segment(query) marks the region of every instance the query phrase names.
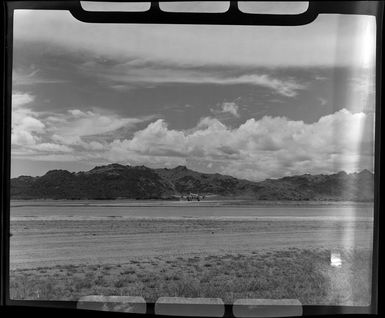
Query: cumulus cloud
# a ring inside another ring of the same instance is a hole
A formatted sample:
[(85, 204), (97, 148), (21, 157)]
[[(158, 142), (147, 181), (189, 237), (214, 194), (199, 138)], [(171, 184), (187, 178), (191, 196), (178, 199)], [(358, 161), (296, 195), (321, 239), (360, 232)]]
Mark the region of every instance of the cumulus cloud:
[(16, 92), (12, 94), (12, 108), (15, 109), (19, 108), (19, 107), (29, 103), (33, 101), (34, 99), (34, 97), (28, 93)]
[(239, 112), (238, 114), (239, 108), (239, 106), (234, 103), (224, 103), (222, 106), (222, 112), (226, 112), (230, 113), (236, 117), (239, 117)]
[(150, 124), (144, 129), (137, 132), (131, 140), (116, 140), (110, 144), (108, 152), (110, 160), (128, 158), (133, 162), (156, 160), (162, 167), (171, 157), (179, 162), (190, 159), (214, 163), (219, 168), (218, 172), (232, 175), (237, 177), (258, 180), (266, 178), (303, 173), (330, 173), (342, 170), (355, 171), (366, 168), (373, 169), (373, 123), (374, 119), (372, 114), (352, 113), (345, 109), (321, 118), (316, 123), (308, 124), (301, 121), (293, 121), (283, 117), (274, 117), (266, 116), (259, 120), (250, 119), (236, 129), (230, 129), (214, 118), (204, 118), (198, 124), (195, 130), (187, 131), (169, 129), (167, 123), (163, 120), (158, 120)]
[[(124, 118), (114, 114), (100, 113), (95, 110), (88, 111), (77, 109), (61, 114), (44, 114), (32, 111), (30, 105), (34, 100), (33, 96), (21, 93), (15, 93), (14, 100), (12, 142), (13, 147), (12, 152), (15, 157), (30, 158), (34, 160), (53, 160), (98, 162), (99, 163), (118, 162), (137, 165), (145, 164), (154, 167), (171, 167), (182, 164), (195, 163), (199, 166), (211, 167), (212, 171), (247, 179), (257, 180), (306, 173), (331, 173), (343, 170), (350, 172), (366, 169), (373, 169), (374, 121), (374, 113), (352, 112), (346, 109), (322, 117), (314, 123), (291, 120), (286, 117), (265, 116), (260, 119), (250, 118), (236, 128), (229, 128), (217, 118), (209, 117), (201, 118), (193, 129), (171, 129), (165, 119)], [(115, 130), (128, 126), (134, 128), (136, 123), (152, 120), (145, 128), (134, 131), (130, 138), (116, 137), (111, 142), (98, 138), (96, 134), (109, 134), (113, 137)], [(232, 103), (224, 103), (221, 109), (233, 115), (238, 114), (238, 108)]]
[(92, 110), (85, 111), (78, 109), (67, 110), (67, 113), (51, 115), (46, 118), (47, 130), (50, 134), (50, 139), (54, 142), (69, 146), (79, 146), (85, 149), (92, 150), (99, 150), (103, 149), (103, 145), (101, 142), (87, 138), (86, 142), (84, 137), (93, 137), (102, 136), (106, 134), (112, 133), (124, 127), (128, 129), (136, 127), (135, 125), (149, 120), (154, 118), (154, 116), (146, 116), (138, 118), (130, 118), (122, 117), (114, 113), (109, 113)]
[(240, 117), (239, 110), (239, 106), (234, 102), (225, 102), (221, 104), (219, 108), (211, 108), (210, 110), (213, 114), (217, 115), (218, 118), (226, 117), (227, 114), (230, 114), (231, 116), (239, 118)]
[(39, 120), (36, 116), (30, 109), (25, 106), (29, 104), (34, 100), (33, 96), (27, 93), (15, 92), (12, 96), (12, 136), (11, 134), (12, 143), (16, 145), (33, 145), (37, 143), (40, 139), (39, 134), (44, 133), (45, 129), (44, 123)]
[(32, 107), (35, 99), (33, 95), (27, 93), (15, 92), (12, 97), (12, 154), (18, 156), (43, 156), (49, 153), (76, 153), (78, 159), (80, 152), (83, 157), (87, 154), (81, 152), (90, 151), (92, 152), (105, 150), (105, 146), (103, 142), (93, 139), (85, 141), (84, 137), (104, 134), (113, 132), (123, 127), (128, 128), (132, 128), (137, 124), (155, 118), (151, 116), (139, 118), (127, 118), (119, 116), (114, 113), (100, 112), (93, 110), (85, 111), (77, 109), (70, 110), (66, 113), (51, 113), (35, 111)]

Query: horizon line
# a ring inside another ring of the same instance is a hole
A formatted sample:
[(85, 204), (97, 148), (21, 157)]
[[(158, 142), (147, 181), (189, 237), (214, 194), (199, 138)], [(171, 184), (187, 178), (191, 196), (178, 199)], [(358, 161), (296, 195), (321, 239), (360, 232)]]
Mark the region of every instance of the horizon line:
[(185, 165), (178, 165), (172, 168), (162, 167), (164, 168), (151, 168), (145, 165), (126, 165), (118, 163), (111, 163), (103, 165), (97, 165), (89, 170), (70, 171), (66, 169), (53, 169), (47, 170), (44, 174), (37, 176), (33, 176), (20, 174), (19, 176), (14, 177), (10, 177), (10, 180), (15, 179), (22, 177), (40, 178), (44, 176), (48, 173), (52, 171), (65, 171), (73, 174), (89, 172), (97, 168), (107, 167), (115, 165), (123, 167), (139, 168), (142, 167), (153, 170), (173, 170), (179, 168), (184, 168), (193, 172), (209, 175), (213, 175), (217, 174), (223, 176), (230, 177), (234, 178), (238, 180), (245, 180), (251, 182), (260, 182), (268, 180), (278, 180), (287, 177), (292, 177), (309, 175), (313, 176), (322, 175), (326, 175), (328, 176), (337, 174), (344, 173), (348, 175), (357, 174), (367, 171), (374, 175), (374, 172), (369, 169), (365, 168), (359, 171), (351, 172), (349, 173), (344, 170), (340, 170), (336, 172), (328, 173), (321, 173), (315, 174), (309, 173), (295, 174), (288, 176), (283, 176), (275, 178), (266, 178), (262, 180), (254, 180), (239, 178), (229, 175), (223, 174), (216, 172), (203, 172), (195, 170), (189, 168)]

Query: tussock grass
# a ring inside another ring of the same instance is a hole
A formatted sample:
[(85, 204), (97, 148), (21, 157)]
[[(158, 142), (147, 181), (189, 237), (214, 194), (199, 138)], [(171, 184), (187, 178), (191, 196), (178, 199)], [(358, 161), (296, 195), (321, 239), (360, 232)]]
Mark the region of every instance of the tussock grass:
[(226, 304), (240, 298), (297, 298), (304, 304), (355, 305), (366, 305), (370, 303), (370, 285), (371, 253), (365, 250), (348, 250), (341, 253), (343, 265), (341, 268), (330, 267), (330, 249), (305, 249), (291, 248), (285, 250), (255, 251), (248, 254), (203, 255), (182, 257), (158, 257), (149, 259), (133, 260), (126, 264), (63, 266), (48, 267), (31, 270), (15, 270), (10, 273), (10, 289), (11, 299), (70, 300), (76, 300), (83, 296), (92, 294), (142, 296), (151, 303), (162, 296), (199, 297), (218, 297), (223, 299)]

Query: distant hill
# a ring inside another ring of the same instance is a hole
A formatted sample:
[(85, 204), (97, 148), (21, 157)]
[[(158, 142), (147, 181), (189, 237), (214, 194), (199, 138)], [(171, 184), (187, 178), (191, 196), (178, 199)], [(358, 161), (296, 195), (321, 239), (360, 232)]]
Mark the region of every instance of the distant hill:
[(11, 199), (117, 199), (121, 198), (132, 199), (174, 199), (190, 193), (196, 193), (202, 195), (216, 195), (229, 198), (236, 197), (260, 200), (321, 200), (372, 201), (374, 196), (374, 174), (366, 170), (356, 173), (348, 174), (344, 172), (328, 175), (312, 175), (308, 174), (277, 179), (269, 179), (259, 182), (253, 182), (219, 174), (207, 174), (194, 171), (182, 166), (171, 169), (153, 169), (143, 166), (126, 166), (118, 164), (109, 165), (96, 167), (90, 171), (73, 173), (65, 170), (52, 170), (40, 177), (34, 177), (22, 176), (11, 179)]

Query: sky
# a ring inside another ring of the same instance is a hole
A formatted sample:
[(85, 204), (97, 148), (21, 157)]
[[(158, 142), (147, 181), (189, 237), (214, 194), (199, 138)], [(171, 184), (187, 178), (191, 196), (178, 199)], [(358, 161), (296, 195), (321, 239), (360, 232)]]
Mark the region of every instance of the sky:
[(373, 170), (375, 79), (375, 19), (369, 16), (320, 15), (313, 23), (303, 26), (231, 26), (183, 25), (91, 24), (78, 21), (67, 11), (17, 10), (15, 14), (14, 31), (12, 113), (12, 148), (11, 177), (23, 175), (39, 176), (52, 169), (66, 169), (70, 171), (90, 170), (97, 165), (112, 163), (143, 165), (154, 168), (184, 165), (191, 169), (208, 173), (219, 173), (254, 181), (300, 174), (328, 174), (340, 171), (355, 172), (365, 169)]

